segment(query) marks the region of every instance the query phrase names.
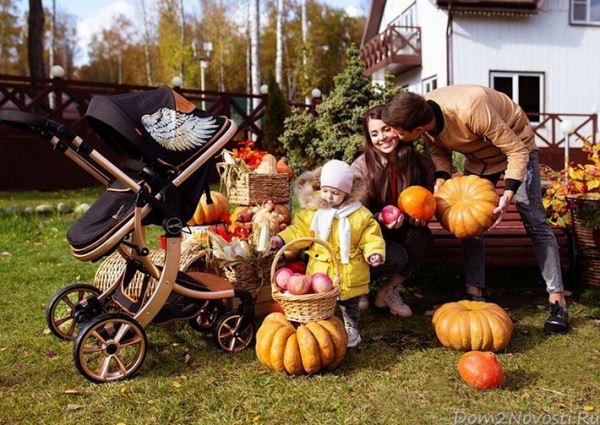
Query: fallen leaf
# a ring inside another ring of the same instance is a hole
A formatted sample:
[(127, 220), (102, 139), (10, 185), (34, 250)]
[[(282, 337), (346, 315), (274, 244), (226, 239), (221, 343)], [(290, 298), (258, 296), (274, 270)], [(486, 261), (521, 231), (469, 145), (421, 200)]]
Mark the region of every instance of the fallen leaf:
[(66, 394), (81, 394), (81, 391), (80, 391), (76, 389), (67, 389), (63, 392)]
[(51, 358), (52, 358), (56, 357), (56, 353), (50, 350), (47, 351), (43, 353), (46, 357)]
[(4, 351), (8, 349), (8, 347), (2, 347), (4, 348), (0, 348), (0, 352)]
[(176, 381), (174, 381), (173, 383), (172, 381), (172, 386), (175, 388), (180, 388), (182, 386), (181, 383), (180, 383)]
[(190, 362), (191, 358), (190, 354), (186, 353), (184, 357), (184, 361), (187, 365)]
[(596, 408), (592, 405), (584, 405), (583, 408), (584, 411), (589, 412), (596, 410), (594, 409)]
[(82, 409), (83, 407), (82, 405), (69, 403), (68, 405), (67, 403), (67, 410), (72, 410), (70, 411)]
[(175, 342), (171, 344), (173, 345), (171, 346), (176, 347), (180, 345), (180, 343)]
[(151, 399), (149, 400), (147, 400), (147, 404), (148, 404), (152, 405), (156, 403), (156, 401)]
[(124, 422), (119, 422), (115, 425), (126, 425), (126, 423)]
[(257, 415), (253, 417), (252, 419), (253, 423), (254, 421), (255, 423), (260, 421), (261, 419), (261, 415)]
[(8, 257), (12, 255), (11, 253), (7, 251), (4, 251), (0, 253), (0, 256), (4, 257)]
[(46, 328), (45, 330), (44, 328), (43, 334), (45, 335), (49, 335), (51, 333), (50, 329)]

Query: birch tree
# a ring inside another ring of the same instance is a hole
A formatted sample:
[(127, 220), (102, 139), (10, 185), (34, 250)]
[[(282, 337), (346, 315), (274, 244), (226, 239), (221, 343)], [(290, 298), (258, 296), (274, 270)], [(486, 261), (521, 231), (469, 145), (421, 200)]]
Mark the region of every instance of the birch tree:
[(278, 85), (281, 87), (283, 80), (283, 40), (284, 36), (283, 31), (284, 7), (284, 0), (277, 0), (277, 7), (276, 30), (276, 49), (275, 72), (275, 79)]
[[(260, 94), (260, 73), (259, 50), (259, 33), (260, 29), (259, 16), (259, 0), (251, 0), (249, 17), (250, 21), (250, 64), (251, 72), (252, 94)], [(254, 99), (253, 104), (256, 109), (260, 100), (258, 99)]]
[(152, 65), (150, 55), (151, 42), (150, 29), (150, 21), (148, 8), (146, 4), (146, 0), (141, 0), (141, 6), (143, 22), (143, 30), (144, 52), (145, 61), (146, 79), (148, 85), (152, 85), (153, 78), (152, 77)]

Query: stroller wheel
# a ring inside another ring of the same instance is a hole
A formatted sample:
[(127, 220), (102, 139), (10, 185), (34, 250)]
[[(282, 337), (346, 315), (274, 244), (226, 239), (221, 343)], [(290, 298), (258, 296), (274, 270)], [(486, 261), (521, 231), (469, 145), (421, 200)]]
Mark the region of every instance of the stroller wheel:
[(221, 316), (217, 321), (213, 329), (213, 340), (217, 347), (229, 352), (238, 352), (243, 350), (252, 344), (254, 338), (255, 330), (254, 326), (252, 322), (248, 323), (242, 330), (241, 328), (242, 316), (236, 312), (228, 312)]
[(94, 318), (84, 327), (80, 331), (75, 340), (73, 350), (73, 356), (76, 367), (85, 378), (93, 382), (100, 383), (122, 380), (130, 377), (137, 371), (145, 359), (147, 343), (146, 335), (143, 327), (133, 318), (121, 313), (104, 313)]
[(62, 339), (73, 340), (78, 331), (74, 313), (74, 306), (81, 301), (92, 295), (97, 296), (101, 294), (101, 290), (89, 284), (75, 283), (67, 286), (58, 291), (49, 302), (46, 311), (46, 318), (47, 326), (54, 335)]
[(197, 316), (189, 319), (189, 323), (192, 328), (197, 331), (202, 333), (210, 331), (217, 320), (221, 314), (225, 311), (225, 307), (222, 302), (218, 301), (210, 300), (205, 302)]

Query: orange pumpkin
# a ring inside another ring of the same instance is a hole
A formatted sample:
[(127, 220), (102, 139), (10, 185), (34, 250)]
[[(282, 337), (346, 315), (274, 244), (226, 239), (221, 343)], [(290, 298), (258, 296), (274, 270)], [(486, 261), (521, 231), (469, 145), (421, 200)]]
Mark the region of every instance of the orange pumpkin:
[(436, 208), (436, 202), (432, 193), (427, 189), (421, 186), (410, 186), (402, 191), (398, 199), (398, 206), (401, 211), (416, 219), (424, 221), (428, 221), (433, 218)]
[(294, 174), (294, 173), (292, 169), (288, 165), (285, 157), (281, 157), (277, 162), (276, 165), (276, 169), (278, 173), (283, 173), (288, 175), (288, 180), (292, 181)]
[(504, 372), (502, 367), (495, 354), (490, 352), (471, 351), (461, 356), (458, 365), (459, 374), (466, 383), (478, 389), (492, 389), (501, 386), (504, 381)]
[(451, 232), (458, 238), (468, 238), (479, 236), (492, 225), (496, 217), (493, 211), (498, 204), (498, 196), (495, 191), (494, 185), (488, 180), (474, 175), (455, 177), (445, 181), (435, 195), (437, 206), (436, 217), (443, 227)]
[(439, 341), (446, 347), (461, 351), (477, 350), (498, 352), (504, 350), (510, 341), (513, 328), (512, 320), (504, 310), (496, 304), (484, 302), (463, 300), (463, 301), (447, 303), (438, 308), (433, 315), (432, 322)]
[(212, 191), (210, 192), (213, 203), (207, 205), (206, 194), (202, 195), (198, 203), (196, 210), (193, 215), (194, 224), (199, 225), (211, 224), (221, 222), (223, 218), (229, 211), (229, 204), (224, 195), (219, 192)]

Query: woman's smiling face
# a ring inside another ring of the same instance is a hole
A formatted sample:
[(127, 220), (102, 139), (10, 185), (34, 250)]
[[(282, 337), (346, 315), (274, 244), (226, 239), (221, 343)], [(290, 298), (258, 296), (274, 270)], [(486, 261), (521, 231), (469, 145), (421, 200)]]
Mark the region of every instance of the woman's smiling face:
[(373, 145), (377, 150), (385, 154), (388, 154), (394, 152), (399, 142), (399, 140), (396, 131), (390, 126), (386, 124), (381, 120), (371, 118), (368, 122), (368, 129), (370, 138)]

